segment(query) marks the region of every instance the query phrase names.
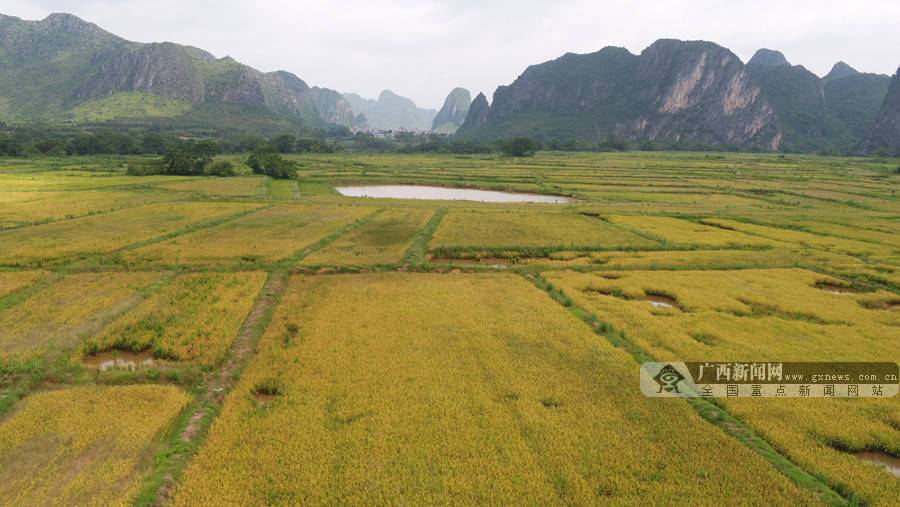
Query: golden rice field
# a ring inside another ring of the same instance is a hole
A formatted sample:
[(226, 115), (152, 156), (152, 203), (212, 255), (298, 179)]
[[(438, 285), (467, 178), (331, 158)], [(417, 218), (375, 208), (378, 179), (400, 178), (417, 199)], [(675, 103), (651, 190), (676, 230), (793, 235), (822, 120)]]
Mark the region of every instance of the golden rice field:
[(154, 357), (168, 360), (198, 363), (205, 366), (213, 366), (222, 361), (230, 344), (237, 334), (266, 278), (265, 272), (252, 271), (235, 273), (199, 273), (182, 275), (171, 281), (135, 309), (115, 320), (99, 334), (84, 341), (80, 356), (114, 349), (139, 352), (150, 349)]
[(664, 269), (715, 268), (724, 269), (760, 268), (769, 267), (791, 267), (801, 263), (822, 266), (831, 266), (843, 264), (851, 264), (856, 261), (851, 257), (827, 251), (796, 248), (774, 248), (769, 250), (758, 251), (750, 250), (704, 250), (637, 252), (591, 252), (591, 259), (594, 264), (613, 269), (641, 269), (645, 268)]
[(160, 444), (161, 435), (190, 400), (188, 394), (173, 386), (138, 385), (115, 387), (79, 387), (35, 394), (29, 398), (0, 425), (0, 496), (6, 505), (126, 505), (140, 486), (142, 479), (152, 465), (152, 458)]
[(804, 246), (812, 246), (831, 251), (841, 252), (864, 257), (883, 255), (890, 255), (897, 252), (897, 248), (838, 237), (826, 237), (801, 231), (781, 229), (722, 219), (708, 219), (703, 221), (719, 227), (780, 241), (788, 241), (798, 243)]
[[(861, 361), (889, 357), (900, 344), (900, 312), (868, 309), (897, 298), (895, 294), (883, 290), (861, 294), (835, 294), (815, 286), (821, 282), (841, 285), (840, 281), (814, 272), (798, 269), (745, 269), (702, 271), (683, 270), (570, 272), (546, 272), (545, 278), (562, 289), (579, 304), (628, 334), (629, 338), (656, 357), (666, 361), (679, 357), (689, 360), (748, 360), (752, 357), (761, 360), (821, 360), (841, 355)], [(648, 302), (647, 295), (663, 295), (675, 301), (672, 308), (655, 307)]]
[[(546, 304), (546, 296), (519, 276), (390, 274), (293, 279), (255, 358), (228, 399), (207, 443), (187, 470), (175, 498), (175, 505), (238, 504), (378, 503), (389, 499), (405, 503), (561, 503), (689, 501), (697, 495), (714, 495), (726, 502), (782, 502), (809, 498), (757, 456), (719, 432), (703, 432), (704, 423), (686, 406), (645, 399), (631, 387), (636, 373), (627, 354), (602, 341), (564, 308)], [(282, 394), (264, 404), (253, 397), (255, 387), (270, 380), (280, 386)], [(701, 456), (690, 451), (705, 448)], [(643, 421), (637, 426), (622, 421)]]
[[(486, 155), (409, 155), (343, 152), (297, 155), (298, 179), (278, 181), (248, 174), (231, 178), (126, 175), (136, 157), (0, 159), (0, 505), (600, 504), (897, 505), (900, 477), (856, 454), (864, 450), (900, 459), (900, 399), (723, 399), (695, 402), (644, 397), (637, 385), (641, 361), (663, 361), (900, 361), (900, 160), (767, 154), (542, 152), (528, 159)], [(566, 195), (572, 203), (544, 204), (341, 197), (337, 185), (402, 183)]]
[(357, 229), (342, 236), (325, 248), (303, 258), (301, 264), (312, 265), (373, 265), (398, 263), (411, 245), (414, 237), (425, 225), (434, 214), (432, 209), (406, 208), (388, 209)]
[(38, 271), (9, 271), (7, 272), (0, 272), (0, 297), (33, 283), (47, 274), (46, 272)]
[(256, 262), (276, 262), (291, 256), (310, 246), (325, 235), (375, 212), (377, 208), (349, 206), (296, 206), (290, 205), (265, 209), (217, 226), (178, 236), (166, 241), (133, 250), (121, 256), (125, 262), (137, 264), (202, 264)]
[(134, 272), (130, 273), (89, 273), (69, 275), (52, 283), (16, 306), (0, 312), (0, 358), (12, 355), (35, 355), (50, 347), (69, 347), (77, 345), (84, 334), (95, 332), (118, 314), (141, 299), (140, 289), (148, 286), (161, 276), (159, 272)]
[(20, 174), (13, 174), (5, 173), (0, 176), (0, 188), (6, 191), (84, 190), (138, 186), (178, 181), (184, 178), (176, 176), (157, 175), (153, 176), (124, 176), (114, 172), (106, 173), (67, 171), (48, 171)]
[[(812, 272), (794, 269), (698, 272), (684, 271), (632, 271), (592, 273), (549, 273), (544, 275), (581, 305), (624, 332), (633, 341), (659, 360), (740, 361), (753, 360), (826, 361), (838, 356), (847, 361), (877, 361), (896, 357), (900, 341), (900, 312), (886, 311), (887, 302), (900, 301), (897, 295), (883, 290), (865, 294), (835, 294), (816, 287), (817, 282), (839, 282)], [(900, 497), (900, 482), (831, 446), (837, 444), (853, 449), (882, 448), (893, 453), (900, 451), (900, 397), (879, 400), (820, 400), (816, 403), (784, 400), (728, 400), (726, 407), (736, 407), (734, 413), (803, 466), (817, 469), (832, 477), (840, 477), (869, 502)], [(647, 294), (666, 295), (677, 303), (674, 308), (656, 308), (647, 301)]]
[(776, 241), (750, 236), (741, 232), (722, 229), (677, 218), (658, 216), (635, 215), (623, 216), (612, 215), (606, 218), (612, 223), (659, 238), (664, 241), (676, 245), (685, 245), (701, 247), (755, 247), (759, 248), (772, 247), (783, 247), (788, 245)]
[(0, 255), (0, 263), (15, 265), (43, 264), (47, 261), (79, 255), (107, 253), (135, 243), (166, 235), (191, 226), (203, 221), (212, 220), (250, 210), (259, 205), (231, 203), (174, 203), (150, 205), (142, 208), (124, 210), (98, 215), (0, 232), (0, 240), (5, 246)]
[(658, 242), (611, 226), (596, 218), (579, 214), (568, 214), (550, 211), (540, 212), (505, 211), (492, 211), (453, 209), (445, 216), (437, 230), (432, 242), (436, 246), (494, 246), (592, 246), (610, 249), (614, 248), (649, 247), (656, 246)]
[(76, 218), (84, 216), (179, 199), (180, 196), (162, 192), (151, 192), (103, 191), (91, 190), (82, 192), (73, 191), (65, 192), (0, 192), (0, 230), (48, 221)]
[(159, 188), (181, 192), (194, 192), (214, 196), (241, 197), (251, 197), (259, 194), (261, 188), (265, 188), (267, 178), (255, 176), (248, 177), (212, 178), (201, 178), (160, 185)]

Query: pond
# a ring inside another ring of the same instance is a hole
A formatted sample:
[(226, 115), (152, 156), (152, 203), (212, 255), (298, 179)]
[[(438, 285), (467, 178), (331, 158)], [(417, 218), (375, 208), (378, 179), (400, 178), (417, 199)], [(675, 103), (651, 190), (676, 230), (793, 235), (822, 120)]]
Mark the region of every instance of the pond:
[(457, 200), (504, 203), (522, 202), (529, 203), (565, 203), (572, 202), (572, 199), (560, 196), (470, 189), (413, 185), (368, 185), (364, 186), (348, 186), (336, 187), (337, 191), (344, 196), (355, 197), (386, 198), (440, 200)]

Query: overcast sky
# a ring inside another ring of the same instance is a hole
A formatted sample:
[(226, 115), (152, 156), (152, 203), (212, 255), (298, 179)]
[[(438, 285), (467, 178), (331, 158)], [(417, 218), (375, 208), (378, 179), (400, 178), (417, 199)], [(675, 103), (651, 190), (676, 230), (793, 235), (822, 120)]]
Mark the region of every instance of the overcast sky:
[(800, 64), (822, 76), (840, 59), (861, 71), (893, 74), (900, 63), (900, 0), (794, 0), (738, 2), (731, 0), (535, 0), (350, 0), (340, 1), (272, 0), (2, 0), (0, 12), (26, 19), (41, 19), (51, 12), (70, 12), (124, 38), (142, 42), (169, 41), (200, 47), (219, 57), (227, 55), (263, 71), (290, 70), (308, 83), (375, 98), (383, 88), (411, 98), (421, 107), (439, 108), (448, 92), (458, 85), (469, 89), (474, 95), (483, 90), (490, 100), (496, 86), (511, 83), (528, 65), (552, 59), (568, 52), (589, 53), (608, 45), (624, 46), (636, 54), (658, 38), (700, 39), (716, 42), (734, 51), (745, 63), (760, 46), (781, 50), (792, 64)]

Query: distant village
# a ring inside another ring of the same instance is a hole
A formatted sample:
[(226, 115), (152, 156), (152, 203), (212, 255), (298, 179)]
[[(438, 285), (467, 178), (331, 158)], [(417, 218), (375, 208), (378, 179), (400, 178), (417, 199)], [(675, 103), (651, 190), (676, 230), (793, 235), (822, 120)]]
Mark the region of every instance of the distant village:
[(389, 129), (383, 129), (367, 127), (351, 127), (350, 131), (353, 135), (360, 134), (370, 135), (376, 138), (383, 139), (394, 139), (400, 137), (417, 136), (430, 134), (435, 131), (429, 130), (420, 130), (416, 129), (412, 130), (408, 130), (403, 128)]

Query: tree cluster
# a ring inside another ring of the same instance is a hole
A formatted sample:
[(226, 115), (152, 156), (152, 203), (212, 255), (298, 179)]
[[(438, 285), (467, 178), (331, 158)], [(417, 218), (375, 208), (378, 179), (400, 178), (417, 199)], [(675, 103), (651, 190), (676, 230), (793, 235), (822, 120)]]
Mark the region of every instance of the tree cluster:
[[(42, 124), (23, 125), (12, 128), (0, 123), (0, 156), (51, 156), (116, 154), (121, 155), (164, 155), (172, 149), (187, 149), (187, 145), (198, 141), (194, 138), (181, 136), (174, 132), (163, 132), (151, 130), (115, 130), (108, 127), (94, 132), (77, 127)], [(281, 153), (329, 153), (341, 148), (321, 138), (303, 138), (288, 134), (277, 135), (270, 138), (251, 133), (242, 133), (216, 138), (217, 153), (249, 153), (266, 144), (272, 144)]]
[(521, 137), (517, 137), (502, 143), (499, 147), (504, 155), (519, 157), (533, 157), (540, 146), (532, 139)]
[(245, 163), (250, 167), (254, 174), (263, 174), (278, 179), (291, 179), (296, 177), (296, 166), (292, 161), (286, 160), (274, 145), (270, 144), (266, 144), (256, 149), (248, 158)]

